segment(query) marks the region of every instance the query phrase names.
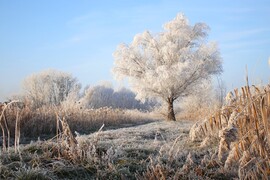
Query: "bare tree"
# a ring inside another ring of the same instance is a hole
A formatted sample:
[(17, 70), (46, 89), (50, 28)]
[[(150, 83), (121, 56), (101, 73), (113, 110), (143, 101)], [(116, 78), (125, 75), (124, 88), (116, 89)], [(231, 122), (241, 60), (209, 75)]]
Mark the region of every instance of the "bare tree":
[(76, 78), (72, 77), (72, 75), (71, 74), (55, 70), (46, 70), (35, 74), (33, 74), (25, 78), (23, 82), (23, 88), (25, 92), (24, 96), (28, 96), (26, 97), (31, 100), (32, 104), (35, 108), (45, 105), (58, 105), (67, 98), (69, 94), (73, 91), (77, 91), (81, 86), (78, 82)]
[(225, 83), (220, 76), (215, 77), (217, 78), (217, 82), (216, 93), (216, 97), (218, 101), (218, 106), (221, 107), (224, 105), (225, 97), (227, 93), (227, 89)]
[(189, 25), (188, 20), (183, 14), (178, 14), (176, 18), (164, 25), (164, 31), (157, 34), (152, 34), (147, 31), (141, 34), (136, 35), (130, 45), (124, 44), (119, 45), (114, 54), (115, 64), (113, 71), (117, 78), (121, 79), (127, 77), (131, 85), (132, 90), (136, 91), (136, 98), (142, 100), (155, 97), (160, 98), (167, 103), (168, 108), (167, 119), (175, 121), (175, 116), (173, 106), (175, 100), (191, 93), (203, 80), (208, 79), (214, 74), (218, 74), (222, 72), (222, 64), (219, 52), (215, 43), (205, 43), (209, 28), (205, 23), (198, 23), (193, 26)]

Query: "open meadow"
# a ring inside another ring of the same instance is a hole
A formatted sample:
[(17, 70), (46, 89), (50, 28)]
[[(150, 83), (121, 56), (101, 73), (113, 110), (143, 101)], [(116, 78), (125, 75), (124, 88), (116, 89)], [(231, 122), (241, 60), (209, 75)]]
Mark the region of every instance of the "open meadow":
[(138, 1), (119, 0), (111, 1), (93, 1), (89, 0), (77, 1), (56, 0), (36, 1), (32, 0), (14, 1), (0, 1), (0, 170), (0, 180), (165, 180), (270, 180), (270, 50), (270, 0), (209, 1), (158, 0)]
[[(262, 87), (246, 86), (227, 94), (227, 104), (204, 120), (196, 121), (186, 120), (172, 121), (168, 122), (157, 118), (157, 114), (135, 111), (123, 111), (106, 108), (84, 112), (76, 111), (66, 114), (58, 110), (54, 116), (47, 111), (38, 111), (38, 114), (27, 112), (26, 107), (20, 108), (13, 105), (17, 102), (11, 102), (3, 107), (1, 117), (2, 134), (1, 139), (1, 160), (0, 169), (1, 179), (139, 179), (230, 179), (234, 178), (247, 179), (268, 179), (270, 171), (269, 152), (270, 86)], [(47, 139), (37, 138), (36, 134), (48, 134)], [(10, 111), (17, 115), (13, 117)], [(28, 119), (30, 123), (25, 123)]]

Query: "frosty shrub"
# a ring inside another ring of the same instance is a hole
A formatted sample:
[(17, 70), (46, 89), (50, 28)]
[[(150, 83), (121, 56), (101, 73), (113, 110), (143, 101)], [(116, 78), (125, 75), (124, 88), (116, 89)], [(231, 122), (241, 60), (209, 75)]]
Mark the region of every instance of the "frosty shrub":
[(63, 101), (64, 101), (69, 94), (73, 91), (77, 91), (81, 86), (78, 82), (76, 78), (74, 78), (71, 74), (55, 70), (47, 70), (40, 72), (29, 76), (24, 79), (23, 84), (24, 94), (27, 98), (31, 102), (33, 107), (36, 108), (40, 107), (44, 105), (58, 105)]
[(142, 100), (149, 98), (158, 98), (166, 102), (168, 107), (167, 114), (167, 120), (176, 120), (173, 105), (175, 100), (188, 95), (193, 92), (202, 81), (210, 78), (212, 75), (222, 73), (222, 63), (216, 43), (205, 43), (209, 28), (205, 23), (197, 23), (194, 25), (189, 25), (188, 19), (182, 14), (178, 14), (176, 18), (164, 25), (164, 31), (157, 34), (150, 33), (149, 31), (146, 31), (141, 34), (136, 35), (130, 44), (120, 44), (114, 54), (115, 62), (113, 70), (116, 77), (122, 79), (127, 77), (131, 85), (132, 90), (137, 93), (135, 98)]
[(223, 98), (219, 97), (220, 93), (216, 91), (211, 82), (212, 81), (206, 81), (199, 85), (195, 92), (194, 93), (186, 97), (182, 98), (180, 102), (178, 102), (180, 111), (177, 117), (181, 119), (198, 120), (207, 117), (218, 109)]
[(86, 88), (83, 96), (80, 100), (82, 107), (89, 108), (93, 108), (95, 109), (105, 107), (110, 107), (114, 109), (118, 108), (123, 109), (136, 109), (146, 111), (151, 110), (157, 103), (154, 101), (146, 101), (143, 103), (135, 99), (135, 94), (130, 90), (126, 88), (123, 88), (116, 90), (109, 84), (106, 84), (102, 85), (98, 85)]

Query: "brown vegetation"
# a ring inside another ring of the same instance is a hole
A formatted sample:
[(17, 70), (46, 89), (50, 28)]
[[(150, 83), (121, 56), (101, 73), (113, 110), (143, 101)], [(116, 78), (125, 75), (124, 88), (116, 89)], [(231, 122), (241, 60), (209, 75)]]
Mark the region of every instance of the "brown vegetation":
[[(1, 124), (2, 136), (0, 142), (4, 147), (10, 146), (13, 142), (15, 136), (20, 134), (22, 142), (25, 143), (32, 139), (39, 137), (43, 139), (47, 139), (52, 137), (56, 135), (57, 125), (56, 120), (58, 116), (65, 118), (69, 125), (72, 133), (76, 131), (82, 134), (86, 134), (97, 131), (104, 123), (106, 129), (117, 128), (122, 127), (136, 125), (153, 121), (148, 115), (148, 113), (144, 113), (137, 110), (130, 110), (112, 109), (107, 107), (98, 109), (89, 109), (71, 108), (67, 109), (60, 106), (59, 107), (51, 106), (44, 106), (40, 108), (33, 110), (29, 106), (25, 106), (21, 108), (18, 106), (18, 102), (12, 102), (8, 104), (2, 106), (4, 107), (1, 113)], [(5, 143), (8, 141), (8, 144)], [(11, 139), (13, 139), (11, 143)]]
[(195, 124), (191, 130), (190, 136), (193, 140), (204, 139), (208, 140), (215, 139), (219, 140), (218, 153), (218, 160), (225, 169), (238, 174), (240, 179), (268, 179), (270, 175), (270, 163), (269, 159), (270, 153), (270, 123), (269, 125), (270, 117), (270, 85), (261, 88), (254, 86), (245, 86), (240, 89), (236, 89), (232, 92), (228, 94), (227, 99), (228, 103), (220, 110), (200, 124)]
[[(128, 129), (118, 130), (114, 133), (110, 131), (102, 133), (101, 129), (125, 126), (142, 122), (149, 118), (149, 114), (136, 111), (120, 110), (107, 108), (95, 109), (89, 109), (54, 107), (43, 107), (32, 111), (27, 105), (19, 107), (16, 101), (1, 106), (1, 127), (3, 139), (0, 166), (0, 178), (11, 178), (24, 179), (28, 178), (51, 179), (97, 178), (120, 179), (228, 179), (236, 178), (245, 179), (268, 179), (270, 175), (270, 133), (270, 85), (265, 87), (246, 86), (229, 93), (227, 97), (227, 104), (208, 118), (194, 125), (189, 132), (185, 127), (176, 133), (178, 122), (166, 122), (170, 127), (160, 124), (157, 132), (148, 130), (155, 124), (147, 126), (143, 131), (141, 126), (136, 129)], [(25, 137), (37, 137), (43, 134), (53, 138), (46, 141), (39, 141), (19, 147), (19, 140)], [(88, 136), (72, 135), (75, 130), (81, 133), (97, 132)], [(152, 145), (152, 147), (138, 147), (137, 143)], [(15, 139), (14, 148), (9, 148), (13, 143), (11, 139)], [(172, 136), (172, 132), (178, 136)], [(102, 141), (107, 138), (107, 142)]]

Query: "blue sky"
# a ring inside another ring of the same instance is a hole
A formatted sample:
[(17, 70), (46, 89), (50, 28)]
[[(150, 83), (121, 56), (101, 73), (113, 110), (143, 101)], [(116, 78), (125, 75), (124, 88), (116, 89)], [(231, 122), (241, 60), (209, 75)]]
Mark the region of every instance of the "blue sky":
[(162, 25), (175, 17), (177, 13), (182, 12), (188, 17), (191, 24), (198, 22), (204, 22), (210, 26), (209, 40), (218, 42), (220, 50), (224, 63), (224, 69), (223, 78), (227, 85), (228, 89), (244, 85), (245, 66), (248, 66), (251, 83), (269, 82), (270, 76), (270, 69), (268, 65), (268, 60), (270, 56), (270, 0), (226, 0), (222, 1), (198, 0), (189, 1), (179, 0), (121, 0), (107, 1), (101, 0), (97, 1), (87, 0), (46, 0), (41, 1), (31, 0), (1, 0), (0, 6), (0, 101), (13, 94), (19, 92), (22, 80), (32, 73), (41, 71), (50, 68), (56, 69), (72, 73), (84, 85), (94, 85), (102, 81), (110, 81), (116, 83), (112, 77), (111, 70), (114, 61), (112, 55), (119, 43), (130, 43), (136, 34), (148, 30), (153, 33), (162, 31)]

